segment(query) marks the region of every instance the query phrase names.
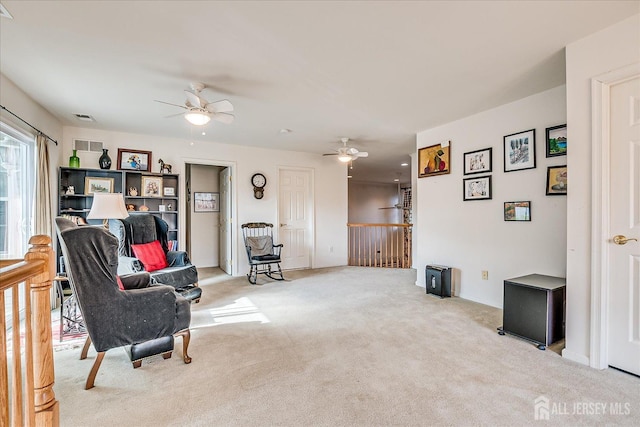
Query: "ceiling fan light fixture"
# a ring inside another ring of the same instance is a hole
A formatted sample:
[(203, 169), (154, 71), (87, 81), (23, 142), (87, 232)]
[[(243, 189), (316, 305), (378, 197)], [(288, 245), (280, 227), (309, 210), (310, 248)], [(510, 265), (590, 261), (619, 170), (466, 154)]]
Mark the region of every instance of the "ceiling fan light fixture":
[(211, 116), (207, 113), (195, 111), (191, 111), (184, 114), (187, 121), (194, 125), (198, 126), (202, 126), (207, 124), (211, 120)]
[(346, 154), (341, 154), (338, 156), (338, 160), (341, 162), (346, 163), (352, 160), (352, 158), (350, 155)]

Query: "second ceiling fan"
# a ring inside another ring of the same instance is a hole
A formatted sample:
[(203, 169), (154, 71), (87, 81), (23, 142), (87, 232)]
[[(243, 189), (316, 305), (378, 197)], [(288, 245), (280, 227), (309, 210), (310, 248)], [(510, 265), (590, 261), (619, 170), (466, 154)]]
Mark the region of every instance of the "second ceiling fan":
[(348, 141), (349, 143), (349, 138), (345, 137), (341, 139), (343, 146), (338, 149), (336, 153), (331, 153), (323, 154), (323, 156), (328, 156), (337, 155), (339, 160), (345, 163), (361, 158), (368, 157), (368, 152), (359, 151), (357, 148), (347, 146)]

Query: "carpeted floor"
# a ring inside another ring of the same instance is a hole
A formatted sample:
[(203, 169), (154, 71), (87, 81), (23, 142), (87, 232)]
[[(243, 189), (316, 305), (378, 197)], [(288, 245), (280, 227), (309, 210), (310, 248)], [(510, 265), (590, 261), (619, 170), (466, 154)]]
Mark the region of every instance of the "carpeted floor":
[(261, 277), (257, 286), (250, 286), (246, 279), (202, 272), (210, 277), (201, 281), (203, 299), (192, 307), (191, 365), (182, 364), (180, 343), (178, 339), (174, 356), (167, 361), (158, 356), (145, 361), (140, 369), (133, 369), (123, 348), (108, 351), (92, 390), (84, 391), (84, 383), (96, 354), (90, 351), (88, 360), (78, 361), (79, 347), (54, 352), (56, 373), (55, 393), (60, 403), (61, 426), (335, 426), (518, 425), (541, 424), (535, 416), (550, 415), (546, 425), (640, 425), (640, 379), (612, 369), (599, 371), (565, 360), (553, 351), (541, 351), (528, 342), (495, 333), (501, 322), (501, 310), (457, 298), (437, 299), (415, 285), (415, 271), (351, 267), (286, 272), (287, 282), (273, 282)]

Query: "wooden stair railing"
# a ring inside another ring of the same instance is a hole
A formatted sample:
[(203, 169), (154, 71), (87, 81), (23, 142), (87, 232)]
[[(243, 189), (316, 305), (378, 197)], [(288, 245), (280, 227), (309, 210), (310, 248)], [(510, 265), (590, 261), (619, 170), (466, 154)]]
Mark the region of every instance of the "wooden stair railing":
[(372, 223), (348, 223), (349, 236), (348, 264), (352, 266), (382, 267), (395, 268), (412, 268), (411, 243), (412, 224)]
[[(59, 426), (59, 404), (53, 391), (54, 379), (54, 369), (51, 322), (50, 292), (55, 270), (54, 256), (49, 235), (35, 235), (29, 240), (30, 248), (23, 260), (0, 260), (0, 306), (2, 313), (0, 332), (0, 426)], [(24, 319), (23, 336), (21, 336), (21, 320), (20, 303), (21, 297), (24, 302)], [(11, 307), (6, 308), (5, 291), (11, 292)], [(11, 369), (11, 384), (9, 384), (9, 369)], [(8, 329), (12, 335), (10, 341), (7, 333)]]

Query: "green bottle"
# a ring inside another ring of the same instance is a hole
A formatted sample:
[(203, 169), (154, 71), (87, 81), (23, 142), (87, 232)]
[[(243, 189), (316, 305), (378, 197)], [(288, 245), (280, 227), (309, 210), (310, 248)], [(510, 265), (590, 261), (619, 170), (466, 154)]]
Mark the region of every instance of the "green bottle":
[(75, 149), (73, 150), (73, 154), (69, 159), (69, 167), (74, 168), (79, 168), (80, 166), (80, 160)]

